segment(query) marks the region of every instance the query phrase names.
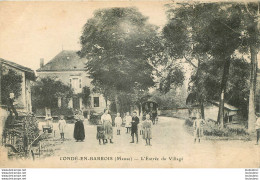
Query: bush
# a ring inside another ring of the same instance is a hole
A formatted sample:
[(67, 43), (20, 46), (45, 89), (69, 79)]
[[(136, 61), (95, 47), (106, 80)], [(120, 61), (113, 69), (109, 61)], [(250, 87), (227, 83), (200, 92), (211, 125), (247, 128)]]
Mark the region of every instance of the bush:
[(235, 136), (242, 136), (249, 135), (245, 127), (241, 125), (229, 125), (226, 127), (222, 129), (217, 125), (213, 122), (208, 122), (204, 127), (204, 135), (209, 136), (218, 136), (222, 137)]
[(66, 117), (70, 117), (74, 115), (73, 110), (74, 109), (63, 107), (59, 108), (52, 108), (51, 111), (52, 116), (58, 116), (62, 115)]
[[(242, 125), (229, 125), (225, 128), (221, 129), (215, 122), (207, 122), (203, 127), (203, 134), (206, 136), (212, 136), (223, 137), (240, 136), (248, 136), (247, 129)], [(189, 119), (186, 119), (185, 121), (185, 125), (188, 129), (188, 130), (191, 134), (193, 131), (193, 120)]]
[(193, 123), (192, 119), (186, 119), (185, 122), (185, 126), (193, 127)]
[(90, 110), (90, 116), (89, 123), (93, 125), (98, 125), (100, 120), (101, 120), (101, 116), (103, 115), (96, 113), (96, 112), (92, 110), (91, 112)]
[(229, 132), (228, 129), (224, 128), (225, 129), (220, 129), (219, 126), (215, 125), (212, 126), (211, 124), (207, 124), (203, 127), (203, 131), (204, 135), (209, 136), (217, 136), (222, 137), (229, 136)]

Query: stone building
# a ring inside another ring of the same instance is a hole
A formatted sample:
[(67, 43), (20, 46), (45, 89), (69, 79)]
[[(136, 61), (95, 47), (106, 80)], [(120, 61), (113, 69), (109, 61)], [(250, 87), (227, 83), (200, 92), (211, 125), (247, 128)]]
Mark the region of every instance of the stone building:
[[(89, 75), (86, 70), (86, 64), (87, 59), (79, 57), (76, 51), (63, 50), (52, 59), (45, 65), (43, 59), (40, 60), (40, 69), (36, 70), (38, 78), (51, 77), (61, 81), (65, 84), (70, 86), (73, 90), (74, 94), (72, 98), (70, 99), (68, 104), (68, 108), (85, 110), (90, 108), (90, 110), (100, 113), (107, 107), (106, 102), (104, 98), (101, 94), (95, 93), (91, 91), (90, 107), (87, 107), (82, 103), (83, 99), (79, 95), (82, 91), (85, 86), (89, 87), (92, 91), (93, 87), (91, 84), (91, 79)], [(62, 101), (58, 98), (58, 106), (61, 106)]]

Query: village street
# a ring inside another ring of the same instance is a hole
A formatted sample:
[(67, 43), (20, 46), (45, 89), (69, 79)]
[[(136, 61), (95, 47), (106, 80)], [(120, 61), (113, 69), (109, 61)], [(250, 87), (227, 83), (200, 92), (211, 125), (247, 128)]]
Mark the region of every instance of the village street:
[[(121, 135), (116, 135), (116, 130), (114, 129), (114, 144), (99, 145), (96, 139), (96, 126), (85, 124), (86, 138), (84, 142), (76, 142), (73, 138), (73, 124), (68, 124), (65, 135), (67, 139), (59, 145), (54, 155), (43, 160), (38, 160), (34, 163), (40, 163), (42, 167), (46, 163), (50, 166), (56, 167), (57, 160), (59, 160), (58, 166), (65, 167), (150, 167), (165, 167), (170, 165), (172, 167), (224, 167), (260, 167), (260, 146), (256, 146), (254, 141), (211, 141), (202, 139), (203, 142), (194, 144), (192, 136), (186, 132), (183, 125), (185, 121), (180, 119), (167, 117), (159, 117), (159, 123), (153, 126), (153, 138), (151, 142), (152, 146), (146, 146), (144, 141), (140, 136), (138, 144), (130, 144), (131, 138), (130, 134), (126, 134), (125, 128), (122, 128), (122, 132)], [(97, 157), (112, 157), (114, 160), (102, 160), (94, 159)], [(59, 138), (59, 134), (57, 133), (55, 138)], [(83, 157), (87, 158), (87, 160), (79, 159)], [(167, 160), (161, 160), (164, 156)], [(48, 163), (53, 161), (54, 164)]]

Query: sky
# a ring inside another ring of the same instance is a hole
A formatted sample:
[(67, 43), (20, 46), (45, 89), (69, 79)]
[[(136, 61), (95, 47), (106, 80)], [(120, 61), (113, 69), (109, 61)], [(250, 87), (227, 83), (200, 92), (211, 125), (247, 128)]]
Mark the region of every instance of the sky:
[(137, 7), (141, 13), (149, 18), (149, 22), (162, 27), (166, 22), (165, 8), (164, 6), (167, 2), (158, 1), (156, 2), (133, 2), (130, 1), (126, 2), (0, 2), (0, 58), (12, 61), (35, 70), (39, 68), (40, 64), (40, 58), (44, 58), (46, 64), (50, 60), (62, 50), (80, 50), (80, 46), (79, 39), (84, 25), (89, 18), (93, 17), (93, 12), (98, 9), (102, 8), (117, 7)]

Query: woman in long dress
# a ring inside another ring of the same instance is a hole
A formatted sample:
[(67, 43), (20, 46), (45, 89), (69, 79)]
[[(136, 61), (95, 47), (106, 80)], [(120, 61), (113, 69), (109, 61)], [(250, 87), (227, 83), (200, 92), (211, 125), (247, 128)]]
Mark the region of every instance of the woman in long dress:
[(146, 147), (147, 145), (151, 146), (151, 143), (150, 142), (152, 138), (152, 122), (150, 118), (150, 116), (148, 113), (146, 116), (146, 119), (143, 123), (143, 128), (144, 132), (143, 137), (146, 141)]
[(77, 113), (74, 118), (76, 119), (76, 122), (74, 128), (74, 137), (78, 143), (78, 141), (83, 141), (85, 138), (85, 132), (84, 125), (81, 118), (80, 118), (81, 116)]
[(111, 144), (112, 143), (113, 143), (112, 141), (113, 137), (113, 133), (112, 120), (111, 116), (108, 112), (108, 109), (106, 109), (105, 108), (104, 113), (101, 117), (101, 121), (104, 126), (104, 138), (106, 141), (107, 143), (107, 139), (109, 139)]

